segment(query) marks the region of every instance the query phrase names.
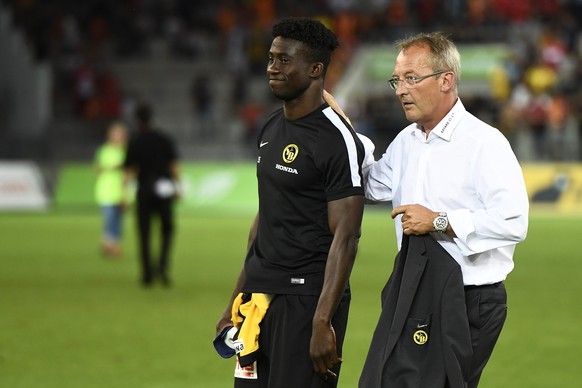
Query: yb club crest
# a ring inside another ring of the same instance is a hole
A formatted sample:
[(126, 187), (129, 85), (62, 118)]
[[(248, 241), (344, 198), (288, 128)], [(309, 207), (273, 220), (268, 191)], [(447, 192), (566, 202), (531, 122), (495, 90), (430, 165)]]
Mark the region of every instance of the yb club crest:
[(282, 154), (282, 158), (285, 163), (289, 163), (293, 162), (296, 158), (299, 152), (299, 147), (295, 144), (288, 144), (284, 149)]
[(423, 330), (418, 330), (414, 332), (413, 336), (413, 340), (416, 344), (421, 346), (425, 344), (428, 340), (428, 334)]

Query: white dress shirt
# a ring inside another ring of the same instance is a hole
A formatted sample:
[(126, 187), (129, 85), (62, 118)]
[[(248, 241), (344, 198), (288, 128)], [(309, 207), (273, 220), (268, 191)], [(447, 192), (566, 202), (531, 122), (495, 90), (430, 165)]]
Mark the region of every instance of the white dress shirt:
[(367, 178), (367, 176), (371, 167), (375, 163), (374, 154), (375, 146), (373, 142), (366, 136), (359, 133), (357, 135), (362, 143), (364, 147), (365, 154), (364, 155), (364, 159), (362, 165), (362, 174), (365, 181)]
[[(529, 203), (521, 168), (507, 140), (500, 132), (469, 113), (458, 98), (454, 107), (430, 133), (427, 139), (419, 125), (413, 123), (401, 131), (387, 149), (385, 154), (370, 169), (366, 185), (366, 197), (374, 201), (392, 201), (393, 206), (419, 204), (438, 212), (447, 212), (449, 222), (457, 237), (434, 232), (433, 235), (460, 265), (465, 285), (483, 285), (503, 281), (514, 267), (513, 256), (516, 244), (524, 240), (527, 232)], [(400, 215), (394, 220), (399, 250), (403, 234)]]

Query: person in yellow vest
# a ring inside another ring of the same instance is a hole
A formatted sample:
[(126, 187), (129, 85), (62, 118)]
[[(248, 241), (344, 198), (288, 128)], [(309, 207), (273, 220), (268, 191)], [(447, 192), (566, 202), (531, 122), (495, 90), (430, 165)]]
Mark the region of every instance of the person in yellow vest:
[(98, 149), (95, 156), (95, 161), (97, 172), (97, 176), (95, 188), (95, 197), (97, 204), (102, 208), (103, 222), (103, 229), (101, 245), (101, 250), (103, 254), (114, 257), (120, 257), (122, 253), (121, 247), (122, 223), (122, 218), (124, 198), (123, 180), (124, 176), (123, 165), (126, 153), (127, 131), (125, 124), (118, 122), (113, 122), (108, 126), (106, 141)]

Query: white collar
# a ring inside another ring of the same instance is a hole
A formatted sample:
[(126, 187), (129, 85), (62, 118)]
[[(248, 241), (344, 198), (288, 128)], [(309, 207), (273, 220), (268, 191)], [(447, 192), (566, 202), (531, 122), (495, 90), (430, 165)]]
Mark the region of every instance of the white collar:
[[(466, 110), (459, 97), (454, 106), (432, 130), (431, 134), (433, 133), (444, 140), (450, 141), (452, 134), (466, 111)], [(416, 128), (422, 133), (422, 136), (425, 136), (421, 126), (418, 124), (416, 124)]]

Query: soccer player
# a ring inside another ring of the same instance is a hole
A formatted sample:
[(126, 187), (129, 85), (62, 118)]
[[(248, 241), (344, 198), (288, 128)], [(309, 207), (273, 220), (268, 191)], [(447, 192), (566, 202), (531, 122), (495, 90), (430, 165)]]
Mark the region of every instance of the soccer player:
[(268, 118), (257, 139), (257, 172), (259, 199), (259, 210), (250, 231), (248, 252), (231, 299), (216, 327), (217, 334), (235, 323), (240, 329), (235, 345), (239, 351), (235, 373), (235, 387), (335, 387), (340, 369), (342, 346), (347, 324), (350, 295), (348, 280), (356, 255), (364, 204), (361, 164), (364, 158), (363, 145), (348, 122), (325, 103), (322, 96), (325, 75), (334, 49), (339, 46), (335, 34), (318, 21), (302, 18), (280, 20), (273, 28), (273, 40), (269, 51), (267, 74), (271, 91), (284, 105)]

